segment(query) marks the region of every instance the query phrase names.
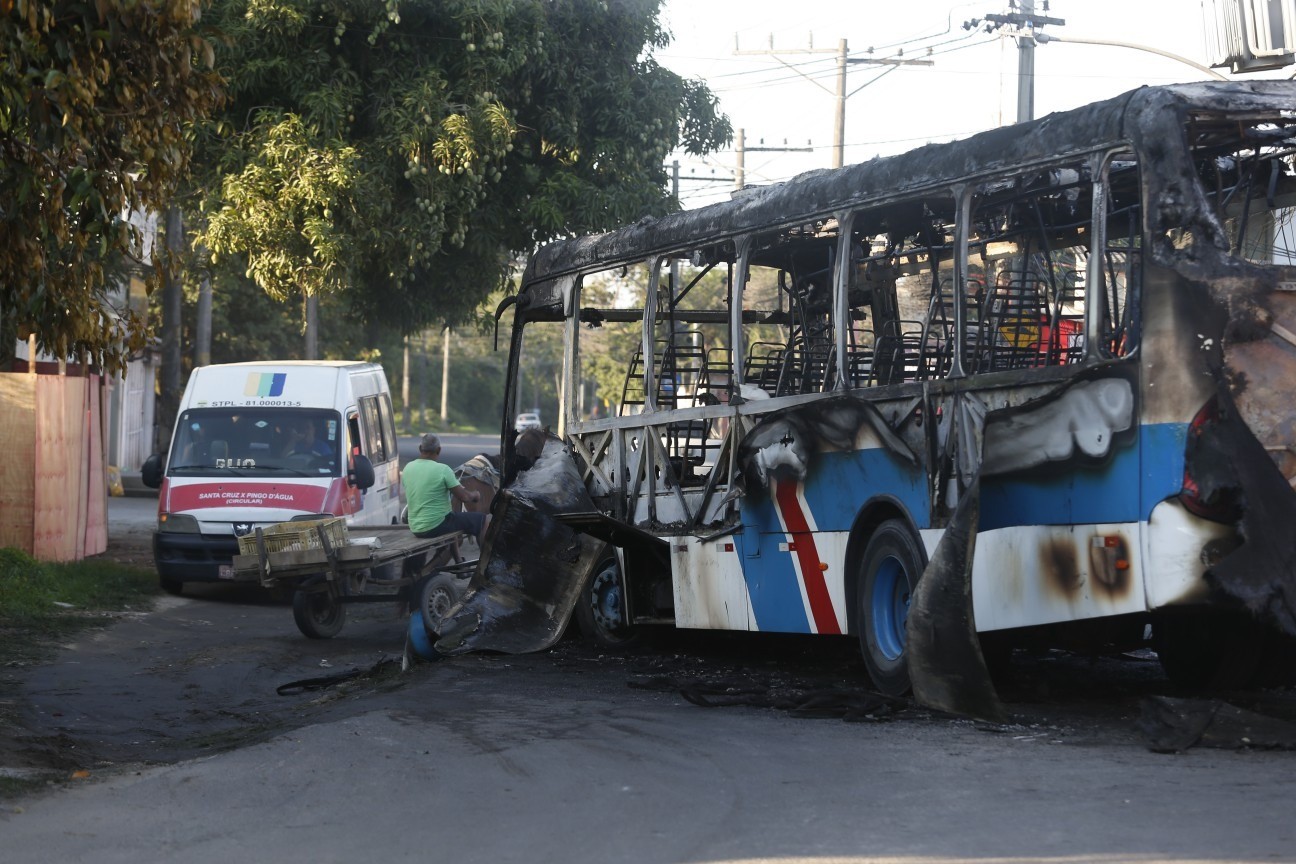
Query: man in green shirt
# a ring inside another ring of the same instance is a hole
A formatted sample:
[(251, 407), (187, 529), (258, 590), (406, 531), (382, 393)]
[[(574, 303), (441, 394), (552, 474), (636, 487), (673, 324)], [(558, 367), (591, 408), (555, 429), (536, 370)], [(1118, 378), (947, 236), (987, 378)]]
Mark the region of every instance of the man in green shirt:
[(475, 503), (479, 498), (479, 492), (470, 492), (461, 486), (452, 469), (437, 459), (441, 451), (439, 439), (434, 433), (424, 435), (419, 447), (419, 458), (408, 463), (401, 474), (407, 503), (409, 528), (416, 536), (424, 538), (437, 536), (455, 531), (463, 531), (475, 537), (480, 543), (484, 537), (488, 516), (481, 513), (451, 511), (451, 496), (463, 503)]

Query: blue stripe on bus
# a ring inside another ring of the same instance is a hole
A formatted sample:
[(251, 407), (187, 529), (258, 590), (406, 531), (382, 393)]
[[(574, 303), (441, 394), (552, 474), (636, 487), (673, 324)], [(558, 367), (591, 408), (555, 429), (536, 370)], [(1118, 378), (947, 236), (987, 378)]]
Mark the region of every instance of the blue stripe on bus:
[[(1155, 505), (1179, 492), (1182, 485), (1187, 423), (1142, 425), (1137, 438), (1127, 441), (1102, 462), (1076, 468), (1075, 464), (1048, 466), (1020, 476), (983, 481), (980, 530), (1014, 526), (1108, 523), (1146, 521)], [(806, 484), (805, 498), (818, 531), (849, 531), (862, 504), (883, 494), (899, 502), (919, 528), (930, 527), (930, 504), (924, 472), (906, 465), (881, 448), (861, 451), (818, 454)], [(757, 629), (769, 632), (812, 633), (793, 566), (792, 553), (778, 548), (785, 538), (771, 498), (765, 490), (749, 492), (741, 511), (745, 530), (737, 539)]]
[(1189, 424), (1185, 423), (1147, 425), (1141, 428), (1142, 449), (1141, 508), (1140, 521), (1146, 521), (1155, 506), (1167, 498), (1178, 494), (1182, 489), (1185, 467), (1185, 453)]
[(1180, 491), (1182, 485), (1187, 424), (1155, 424), (1140, 427), (1138, 439), (1125, 442), (1101, 462), (1085, 465), (1061, 463), (1002, 478), (983, 480), (979, 530), (1030, 525), (1066, 525), (1146, 521), (1156, 504)]
[[(874, 448), (860, 451), (818, 453), (805, 486), (804, 495), (811, 519), (819, 531), (849, 532), (863, 503), (881, 495), (899, 502), (919, 528), (929, 527), (931, 507), (924, 470), (901, 461), (884, 449)], [(778, 547), (786, 538), (768, 490), (748, 492), (743, 504), (742, 521), (747, 530), (739, 538), (745, 579), (758, 629), (769, 632), (812, 633), (793, 565), (793, 553)], [(760, 552), (751, 556), (754, 545)]]

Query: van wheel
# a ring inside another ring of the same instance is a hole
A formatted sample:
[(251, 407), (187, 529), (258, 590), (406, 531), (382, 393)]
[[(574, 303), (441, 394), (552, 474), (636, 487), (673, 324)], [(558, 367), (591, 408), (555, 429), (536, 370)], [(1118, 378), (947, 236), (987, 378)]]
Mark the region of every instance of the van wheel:
[(897, 519), (883, 522), (869, 540), (858, 572), (856, 617), (859, 641), (864, 662), (874, 686), (885, 695), (902, 696), (910, 690), (911, 683), (907, 667), (907, 617), (914, 590), (923, 569), (923, 554), (920, 545), (904, 522)]
[(464, 593), (462, 584), (449, 573), (440, 572), (422, 581), (417, 594), (419, 611), (428, 634), (435, 634), (439, 632), (440, 626), (446, 614), (460, 599)]
[(327, 586), (321, 589), (310, 588), (326, 580), (322, 574), (305, 578), (293, 596), (293, 612), (294, 620), (301, 632), (309, 638), (320, 639), (332, 638), (340, 632), (346, 620), (345, 606), (341, 603), (332, 586)]
[(159, 583), (162, 591), (170, 595), (179, 596), (183, 594), (183, 581), (171, 577), (159, 575)]
[(643, 631), (639, 628), (624, 623), (625, 611), (624, 589), (616, 557), (608, 556), (596, 566), (588, 582), (578, 597), (575, 615), (582, 634), (585, 638), (606, 649), (627, 649), (642, 640)]

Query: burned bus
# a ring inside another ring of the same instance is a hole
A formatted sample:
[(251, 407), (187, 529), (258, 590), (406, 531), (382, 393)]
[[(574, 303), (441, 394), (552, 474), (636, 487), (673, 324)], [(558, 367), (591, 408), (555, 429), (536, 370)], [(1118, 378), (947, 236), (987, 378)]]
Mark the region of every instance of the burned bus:
[(559, 520), (608, 550), (574, 595), (575, 616), (611, 643), (647, 626), (856, 636), (873, 683), (889, 695), (913, 690), (928, 704), (963, 706), (958, 690), (984, 673), (983, 645), (1043, 631), (1093, 641), (1152, 635), (1167, 671), (1183, 680), (1243, 672), (1237, 659), (1269, 632), (1296, 634), (1296, 258), (1291, 216), (1296, 203), (1296, 83), (1267, 81), (1147, 87), (1066, 113), (735, 194), (725, 202), (543, 247), (531, 259), (514, 298), (506, 426), (521, 407), (517, 383), (535, 345), (562, 340), (561, 401), (554, 431), (579, 491)]

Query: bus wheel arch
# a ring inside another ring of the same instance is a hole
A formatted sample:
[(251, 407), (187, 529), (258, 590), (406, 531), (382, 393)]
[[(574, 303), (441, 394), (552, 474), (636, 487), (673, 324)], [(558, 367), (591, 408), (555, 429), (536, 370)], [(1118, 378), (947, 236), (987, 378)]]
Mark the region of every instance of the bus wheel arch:
[(851, 577), (848, 581), (849, 608), (853, 616), (851, 629), (858, 639), (863, 660), (876, 689), (890, 696), (904, 695), (910, 688), (906, 649), (906, 626), (909, 603), (927, 562), (921, 539), (904, 512), (892, 507), (877, 507), (862, 522), (862, 529), (852, 534), (848, 555)]
[(845, 559), (846, 565), (845, 596), (847, 612), (848, 633), (857, 634), (860, 623), (858, 619), (858, 581), (855, 577), (862, 563), (868, 544), (881, 525), (889, 521), (896, 520), (902, 521), (917, 538), (917, 532), (906, 510), (896, 501), (886, 496), (868, 502), (856, 516), (849, 536)]

